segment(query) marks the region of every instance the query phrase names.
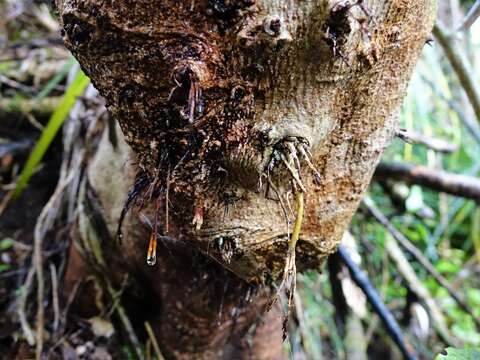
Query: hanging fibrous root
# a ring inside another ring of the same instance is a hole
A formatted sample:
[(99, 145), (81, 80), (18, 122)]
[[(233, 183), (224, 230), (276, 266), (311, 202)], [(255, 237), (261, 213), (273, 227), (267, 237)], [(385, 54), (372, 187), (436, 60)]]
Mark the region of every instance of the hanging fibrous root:
[(296, 217), (292, 234), (289, 240), (288, 245), (287, 255), (282, 282), (280, 288), (285, 287), (287, 299), (287, 311), (284, 318), (283, 325), (283, 340), (285, 341), (287, 334), (288, 321), (296, 289), (296, 265), (295, 261), (296, 247), (302, 227), (304, 210), (304, 194), (301, 190), (296, 190), (295, 193), (296, 213)]
[(271, 173), (275, 170), (277, 164), (283, 163), (291, 178), (292, 187), (295, 203), (291, 211), (295, 213), (295, 219), (291, 236), (287, 230), (288, 239), (289, 238), (284, 270), (281, 283), (277, 290), (276, 295), (270, 303), (268, 309), (274, 304), (280, 293), (284, 288), (287, 299), (287, 307), (285, 316), (283, 322), (283, 341), (287, 336), (288, 321), (293, 303), (296, 287), (296, 265), (295, 260), (296, 246), (299, 239), (303, 221), (304, 211), (304, 196), (307, 191), (301, 176), (301, 170), (302, 160), (304, 160), (307, 166), (312, 173), (317, 183), (320, 182), (320, 174), (313, 164), (311, 155), (308, 147), (308, 143), (305, 139), (297, 137), (288, 137), (275, 144), (272, 150), (268, 151), (269, 159), (265, 168), (265, 174), (267, 178), (269, 186), (275, 191), (284, 212), (288, 228), (290, 224), (288, 219), (287, 212), (278, 189), (274, 184), (271, 177)]
[(266, 149), (268, 160), (264, 170), (264, 176), (268, 179), (273, 172), (277, 165), (281, 162), (283, 163), (298, 187), (304, 192), (306, 192), (305, 187), (301, 180), (301, 160), (304, 160), (308, 167), (312, 172), (317, 182), (320, 182), (320, 174), (313, 164), (312, 160), (312, 156), (309, 150), (309, 145), (306, 139), (299, 137), (292, 137), (287, 137), (279, 141), (270, 148)]
[(321, 178), (320, 174), (316, 168), (313, 164), (311, 159), (312, 155), (307, 145), (303, 143), (302, 142), (298, 148), (302, 155), (308, 167), (309, 167), (313, 174), (317, 183), (320, 183)]
[(117, 240), (120, 246), (123, 238), (122, 229), (123, 222), (126, 216), (130, 209), (134, 204), (135, 202), (140, 196), (148, 187), (150, 183), (147, 175), (142, 173), (138, 175), (136, 180), (133, 186), (129, 191), (127, 195), (127, 198), (123, 206), (119, 220), (117, 228)]

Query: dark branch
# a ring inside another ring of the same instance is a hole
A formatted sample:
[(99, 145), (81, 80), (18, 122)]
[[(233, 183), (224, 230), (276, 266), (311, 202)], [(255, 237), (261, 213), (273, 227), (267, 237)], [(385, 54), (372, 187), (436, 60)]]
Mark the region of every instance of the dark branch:
[(458, 196), (472, 199), (480, 204), (480, 179), (473, 177), (464, 175), (460, 175), (438, 170), (431, 169), (423, 166), (397, 162), (393, 163), (385, 163), (381, 162), (378, 166), (375, 172), (375, 177), (381, 179), (388, 179), (405, 181), (410, 184), (420, 185), (434, 190)]
[(413, 360), (418, 358), (406, 341), (396, 320), (383, 302), (380, 296), (369, 280), (367, 276), (363, 271), (350, 257), (347, 250), (341, 245), (338, 248), (338, 253), (342, 261), (348, 269), (355, 284), (361, 288), (374, 310), (379, 316), (384, 324), (389, 335), (401, 351), (405, 359)]

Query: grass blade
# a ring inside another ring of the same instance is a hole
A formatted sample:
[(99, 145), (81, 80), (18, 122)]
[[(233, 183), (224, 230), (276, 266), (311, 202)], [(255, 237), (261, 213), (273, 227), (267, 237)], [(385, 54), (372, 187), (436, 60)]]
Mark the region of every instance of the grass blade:
[(37, 143), (31, 153), (24, 167), (21, 172), (12, 196), (13, 199), (17, 198), (25, 188), (35, 169), (40, 162), (55, 136), (70, 112), (77, 99), (84, 91), (90, 81), (88, 78), (80, 69), (72, 82), (68, 87), (59, 105), (52, 114)]

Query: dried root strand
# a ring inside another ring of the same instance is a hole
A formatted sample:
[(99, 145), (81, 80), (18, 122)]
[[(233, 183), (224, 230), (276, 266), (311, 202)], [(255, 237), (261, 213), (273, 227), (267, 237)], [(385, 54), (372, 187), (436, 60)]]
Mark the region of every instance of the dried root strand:
[(117, 228), (117, 239), (120, 245), (123, 237), (122, 230), (122, 226), (125, 218), (130, 209), (133, 205), (135, 201), (139, 196), (147, 187), (149, 185), (149, 181), (147, 177), (143, 174), (139, 175), (136, 181), (132, 188), (128, 191), (127, 198), (123, 206), (119, 220)]
[(287, 311), (284, 318), (283, 325), (283, 340), (286, 341), (288, 322), (296, 288), (296, 274), (295, 253), (296, 245), (298, 241), (302, 227), (304, 211), (304, 193), (301, 191), (296, 191), (295, 196), (296, 207), (297, 209), (296, 217), (292, 234), (288, 244), (288, 249), (281, 288), (285, 286), (288, 301), (287, 304)]
[(302, 192), (306, 192), (306, 190), (300, 178), (300, 174), (299, 171), (294, 168), (291, 164), (293, 161), (292, 157), (290, 154), (288, 161), (282, 153), (281, 158), (287, 169), (290, 173), (295, 181), (296, 185), (298, 185), (300, 188)]
[(312, 155), (311, 154), (309, 150), (305, 145), (302, 145), (298, 147), (303, 156), (307, 165), (310, 169), (314, 175), (316, 181), (319, 183), (321, 179), (321, 175), (317, 169), (313, 164), (311, 160)]

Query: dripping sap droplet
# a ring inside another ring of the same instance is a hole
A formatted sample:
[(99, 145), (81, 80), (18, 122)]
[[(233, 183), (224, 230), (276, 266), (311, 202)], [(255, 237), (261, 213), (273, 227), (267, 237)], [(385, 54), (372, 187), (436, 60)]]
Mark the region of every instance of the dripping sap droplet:
[(146, 260), (148, 265), (151, 266), (155, 265), (156, 261), (157, 240), (158, 234), (158, 219), (161, 202), (160, 200), (160, 196), (159, 196), (156, 201), (156, 208), (155, 215), (154, 224), (150, 238), (147, 253), (147, 258)]
[(151, 233), (147, 254), (147, 264), (151, 266), (155, 265), (156, 261), (156, 255), (157, 239), (157, 235), (155, 230)]

